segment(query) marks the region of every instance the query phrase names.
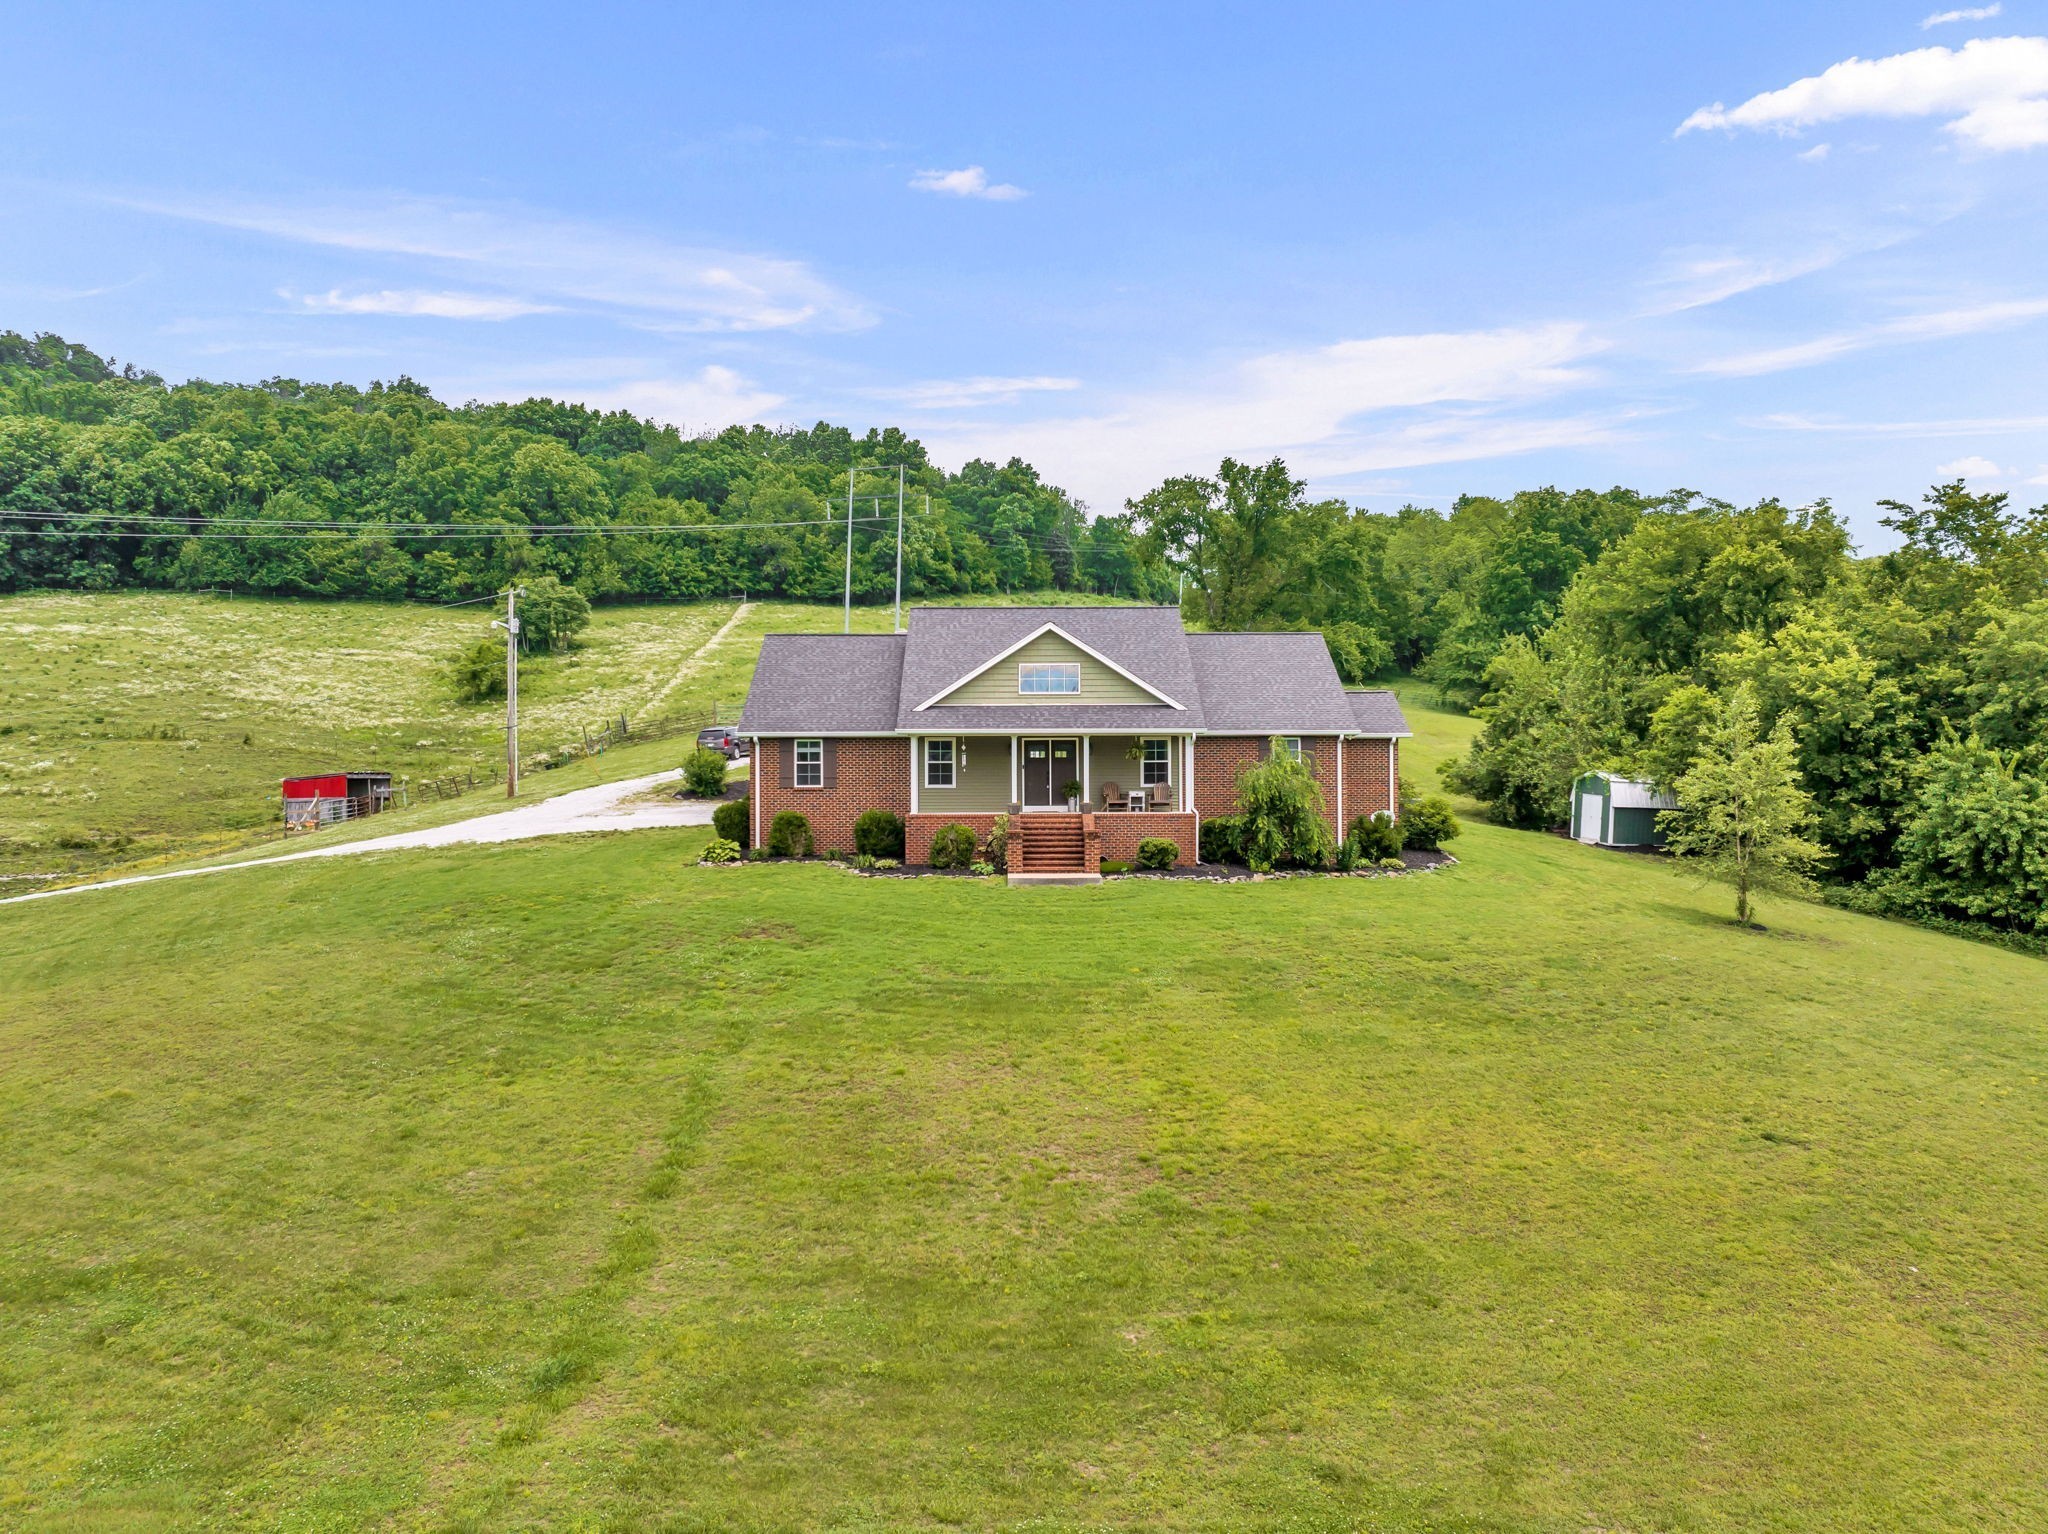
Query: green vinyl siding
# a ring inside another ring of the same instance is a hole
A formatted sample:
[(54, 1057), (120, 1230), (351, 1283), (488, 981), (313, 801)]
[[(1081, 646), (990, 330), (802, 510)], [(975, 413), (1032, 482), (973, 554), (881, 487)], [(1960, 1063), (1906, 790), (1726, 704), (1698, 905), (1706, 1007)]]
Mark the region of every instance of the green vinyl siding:
[(922, 786), (925, 737), (917, 737), (916, 769), (920, 775), (919, 813), (999, 813), (1007, 810), (1012, 800), (1011, 777), (1011, 742), (1008, 738), (966, 737), (955, 739), (955, 786), (949, 789)]
[[(1158, 699), (1058, 634), (1046, 633), (968, 679), (937, 701), (947, 706), (987, 706), (1018, 705), (1040, 707), (1067, 704), (1158, 704)], [(1076, 694), (1019, 693), (1019, 665), (1028, 663), (1066, 663), (1080, 666), (1080, 690)]]
[[(1148, 793), (1177, 787), (1181, 776), (1183, 740), (1176, 736), (1141, 736), (1092, 736), (1089, 751), (1092, 784), (1096, 792), (1096, 804), (1101, 804), (1101, 787), (1107, 783), (1116, 783), (1126, 794), (1144, 788)], [(1144, 738), (1165, 738), (1168, 743), (1168, 778), (1165, 784), (1148, 787), (1143, 781), (1143, 761), (1127, 759), (1126, 752), (1139, 746)]]

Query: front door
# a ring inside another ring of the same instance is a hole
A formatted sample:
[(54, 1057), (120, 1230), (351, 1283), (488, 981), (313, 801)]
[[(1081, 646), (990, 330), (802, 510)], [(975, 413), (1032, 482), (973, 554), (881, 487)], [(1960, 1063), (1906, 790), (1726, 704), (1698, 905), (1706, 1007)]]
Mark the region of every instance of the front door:
[(1080, 780), (1079, 741), (1071, 739), (1024, 739), (1022, 743), (1023, 757), (1022, 770), (1023, 804), (1026, 809), (1064, 808), (1068, 800), (1062, 791), (1067, 782)]

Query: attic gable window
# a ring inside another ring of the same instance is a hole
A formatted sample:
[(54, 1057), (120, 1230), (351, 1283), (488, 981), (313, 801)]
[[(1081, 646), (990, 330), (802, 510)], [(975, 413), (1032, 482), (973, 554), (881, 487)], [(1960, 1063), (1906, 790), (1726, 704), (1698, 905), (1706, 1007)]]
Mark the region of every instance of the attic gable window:
[(1080, 692), (1080, 667), (1078, 663), (1020, 663), (1018, 693), (1025, 695), (1076, 694)]

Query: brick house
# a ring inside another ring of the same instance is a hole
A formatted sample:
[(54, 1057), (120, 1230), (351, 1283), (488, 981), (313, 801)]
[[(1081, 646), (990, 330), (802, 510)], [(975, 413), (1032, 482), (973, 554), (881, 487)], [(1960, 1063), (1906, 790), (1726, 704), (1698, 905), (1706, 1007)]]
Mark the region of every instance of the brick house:
[(1184, 864), (1196, 861), (1201, 817), (1233, 813), (1237, 772), (1266, 754), (1275, 738), (1314, 766), (1333, 828), (1340, 834), (1353, 817), (1394, 808), (1400, 742), (1410, 731), (1391, 692), (1344, 689), (1318, 633), (1189, 633), (1171, 607), (915, 608), (904, 635), (767, 635), (737, 732), (750, 741), (752, 835), (758, 846), (777, 812), (797, 809), (809, 819), (818, 848), (852, 849), (854, 819), (870, 808), (892, 809), (907, 821), (907, 862), (926, 862), (935, 831), (957, 821), (985, 837), (998, 814), (1011, 816), (1012, 867), (1031, 874), (1093, 874), (1103, 859), (1130, 860), (1145, 837), (1173, 840)]

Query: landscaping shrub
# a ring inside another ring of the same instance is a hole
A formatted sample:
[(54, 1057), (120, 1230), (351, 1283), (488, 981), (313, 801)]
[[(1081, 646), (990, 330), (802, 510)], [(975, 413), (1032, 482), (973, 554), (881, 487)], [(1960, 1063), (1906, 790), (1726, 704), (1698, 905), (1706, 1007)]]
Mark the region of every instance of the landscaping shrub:
[(1361, 854), (1355, 839), (1347, 835), (1339, 845), (1335, 858), (1335, 867), (1338, 872), (1348, 874), (1357, 871), (1361, 862)]
[(995, 865), (985, 860), (977, 860), (970, 864), (970, 872), (983, 877), (991, 876), (996, 872)]
[(715, 832), (719, 837), (732, 841), (744, 849), (750, 846), (751, 814), (750, 797), (722, 803), (714, 810), (712, 822)]
[(975, 836), (971, 828), (962, 823), (950, 823), (934, 834), (930, 856), (932, 867), (942, 869), (966, 868), (974, 861), (976, 850)]
[(993, 817), (991, 831), (984, 851), (985, 857), (999, 872), (1007, 869), (1007, 848), (1010, 835), (1010, 816), (1006, 813), (1000, 813)]
[(1356, 817), (1350, 827), (1348, 839), (1357, 847), (1360, 858), (1365, 861), (1378, 862), (1390, 857), (1397, 857), (1402, 849), (1402, 838), (1398, 821), (1385, 811)]
[(872, 809), (862, 813), (854, 824), (854, 843), (856, 851), (872, 857), (891, 857), (901, 859), (905, 850), (905, 824), (901, 817), (885, 809)]
[(813, 855), (814, 845), (811, 829), (807, 819), (801, 812), (785, 811), (775, 814), (766, 847), (770, 855), (782, 857), (807, 857)]
[(1449, 800), (1441, 796), (1431, 796), (1412, 803), (1404, 803), (1397, 827), (1401, 844), (1405, 849), (1433, 851), (1440, 850), (1442, 843), (1456, 838), (1461, 830)]
[(1265, 760), (1238, 773), (1237, 792), (1243, 826), (1241, 844), (1246, 864), (1256, 871), (1266, 871), (1285, 863), (1311, 868), (1327, 866), (1334, 851), (1334, 838), (1325, 816), (1323, 796), (1310, 763), (1296, 760), (1276, 737)]
[(1136, 861), (1139, 868), (1156, 870), (1172, 868), (1181, 853), (1176, 842), (1165, 838), (1144, 838), (1137, 844)]
[(765, 861), (769, 855), (767, 849), (760, 847), (752, 847), (747, 850), (745, 856), (748, 861)]
[(691, 795), (702, 798), (715, 798), (721, 796), (725, 790), (728, 763), (723, 753), (708, 747), (700, 747), (692, 752), (684, 763), (684, 777), (686, 789)]
[(714, 837), (706, 846), (700, 857), (701, 862), (709, 864), (726, 864), (738, 862), (742, 855), (742, 850), (736, 842), (720, 837)]
[(1239, 863), (1243, 862), (1242, 847), (1242, 820), (1235, 816), (1219, 816), (1202, 820), (1200, 826), (1198, 856), (1202, 863)]

